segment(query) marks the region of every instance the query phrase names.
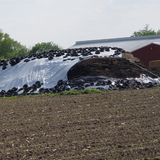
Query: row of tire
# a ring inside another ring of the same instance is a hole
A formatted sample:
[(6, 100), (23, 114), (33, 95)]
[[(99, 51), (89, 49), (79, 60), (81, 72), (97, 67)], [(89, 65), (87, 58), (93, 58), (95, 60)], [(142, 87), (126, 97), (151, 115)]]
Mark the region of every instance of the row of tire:
[[(107, 51), (114, 50), (114, 54), (110, 56), (113, 57), (120, 54), (121, 53), (126, 52), (123, 49), (115, 47), (90, 47), (88, 48), (78, 48), (74, 49), (56, 50), (51, 50), (47, 52), (38, 53), (34, 53), (30, 55), (26, 56), (14, 57), (8, 60), (0, 60), (0, 66), (2, 66), (2, 70), (4, 70), (6, 69), (8, 64), (11, 64), (9, 65), (13, 66), (17, 64), (22, 60), (24, 60), (24, 62), (29, 62), (31, 60), (39, 59), (44, 58), (48, 58), (48, 60), (52, 60), (54, 57), (58, 57), (63, 56), (64, 60), (68, 60), (66, 59), (68, 56), (74, 57), (79, 56), (85, 56), (94, 55), (90, 52), (95, 52), (96, 55), (100, 54), (102, 52)], [(67, 59), (69, 60), (73, 60), (74, 59)]]
[(46, 94), (50, 93), (52, 94), (59, 93), (63, 91), (64, 92), (71, 90), (76, 90), (80, 91), (85, 89), (86, 88), (95, 88), (101, 90), (115, 90), (134, 89), (142, 89), (154, 87), (158, 85), (157, 83), (150, 83), (152, 82), (147, 83), (143, 83), (143, 84), (135, 80), (131, 80), (123, 79), (122, 80), (118, 80), (113, 84), (111, 80), (100, 80), (95, 82), (87, 83), (84, 81), (80, 83), (72, 83), (74, 82), (60, 80), (58, 81), (56, 86), (52, 88), (42, 88), (43, 83), (42, 83), (39, 81), (36, 82), (36, 83), (29, 87), (27, 84), (23, 85), (23, 87), (19, 89), (15, 87), (7, 91), (3, 90), (0, 93), (0, 97), (6, 97), (22, 95), (29, 95), (42, 94)]
[(36, 83), (29, 87), (27, 84), (23, 85), (23, 87), (18, 89), (17, 87), (13, 87), (13, 88), (7, 91), (3, 90), (1, 90), (0, 95), (0, 97), (8, 97), (12, 96), (25, 95), (31, 95), (35, 93), (33, 92), (36, 92), (38, 88), (39, 88), (44, 84), (39, 81), (36, 82)]

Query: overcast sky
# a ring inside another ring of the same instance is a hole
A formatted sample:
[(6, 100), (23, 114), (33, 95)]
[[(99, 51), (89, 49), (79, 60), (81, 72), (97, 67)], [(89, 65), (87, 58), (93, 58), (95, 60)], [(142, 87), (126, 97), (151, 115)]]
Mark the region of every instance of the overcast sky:
[(37, 43), (46, 42), (53, 42), (59, 45), (63, 48), (67, 48), (73, 45), (76, 41), (87, 40), (103, 39), (125, 37), (130, 37), (134, 31), (137, 31), (144, 28), (146, 24), (150, 24), (148, 26), (156, 31), (160, 28), (160, 0), (0, 0), (0, 27), (3, 33), (8, 33), (10, 37), (24, 45), (29, 48), (33, 46)]

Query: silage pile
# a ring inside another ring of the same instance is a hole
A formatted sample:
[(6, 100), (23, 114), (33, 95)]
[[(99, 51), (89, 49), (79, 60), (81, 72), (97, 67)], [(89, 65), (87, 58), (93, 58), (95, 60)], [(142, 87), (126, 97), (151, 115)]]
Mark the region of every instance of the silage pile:
[[(0, 60), (0, 96), (27, 95), (40, 93), (55, 93), (63, 91), (67, 91), (71, 89), (75, 89), (80, 90), (87, 88), (110, 89), (118, 89), (133, 88), (137, 87), (142, 88), (146, 88), (146, 86), (151, 87), (156, 85), (159, 83), (158, 79), (152, 78), (148, 78), (148, 81), (143, 81), (143, 78), (140, 78), (139, 82), (135, 78), (131, 80), (123, 79), (117, 78), (119, 79), (113, 79), (113, 77), (100, 77), (103, 75), (97, 75), (96, 78), (94, 76), (90, 77), (90, 81), (85, 77), (80, 77), (77, 81), (77, 79), (69, 81), (67, 75), (69, 70), (78, 64), (88, 59), (104, 58), (108, 57), (117, 58), (118, 56), (119, 60), (122, 56), (123, 49), (114, 47), (113, 48), (109, 47), (94, 47), (90, 48), (69, 49), (58, 51), (52, 50), (48, 52), (39, 53), (35, 53), (31, 55), (23, 57), (13, 58), (9, 60)], [(137, 85), (132, 86), (130, 82)]]

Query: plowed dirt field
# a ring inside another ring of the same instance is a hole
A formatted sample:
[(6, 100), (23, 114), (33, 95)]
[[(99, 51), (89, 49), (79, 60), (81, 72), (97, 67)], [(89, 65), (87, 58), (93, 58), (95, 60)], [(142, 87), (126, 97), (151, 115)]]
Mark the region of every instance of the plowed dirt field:
[(148, 89), (116, 91), (78, 95), (60, 95), (62, 96), (45, 95), (10, 98), (0, 98), (0, 159), (4, 160), (5, 159), (49, 159), (62, 159), (60, 160), (73, 159), (89, 160), (96, 159), (100, 160), (109, 159), (160, 159), (160, 87)]

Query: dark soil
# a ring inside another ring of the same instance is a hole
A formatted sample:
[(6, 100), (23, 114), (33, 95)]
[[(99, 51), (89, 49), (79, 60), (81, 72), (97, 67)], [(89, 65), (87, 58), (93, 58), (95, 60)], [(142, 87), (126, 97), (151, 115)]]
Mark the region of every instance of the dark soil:
[(99, 160), (112, 159), (155, 159), (153, 160), (160, 159), (160, 111), (159, 107), (160, 101), (160, 88), (153, 88), (151, 89), (116, 91), (93, 94), (76, 95), (56, 96), (51, 95), (10, 98), (0, 98), (0, 159), (14, 159), (18, 160), (23, 159), (47, 159), (49, 160), (54, 159), (58, 160), (75, 159), (88, 160), (95, 159)]
[[(0, 160), (7, 159), (18, 159), (16, 160), (25, 159), (46, 159), (50, 160), (53, 159), (60, 160), (73, 159), (90, 160), (95, 159), (99, 160), (112, 159), (152, 159), (156, 160), (160, 159), (160, 103), (160, 91), (159, 87), (154, 88), (137, 90), (116, 91), (79, 95), (68, 95), (62, 96), (44, 95), (9, 98), (0, 98)], [(138, 67), (133, 63), (125, 59), (115, 58), (97, 58), (85, 60), (74, 66), (68, 73), (69, 80), (86, 76), (104, 76), (116, 78), (121, 78), (138, 77), (142, 73), (147, 74), (152, 77), (155, 77), (148, 72)]]
[[(104, 76), (116, 78), (131, 78), (139, 77), (142, 73), (150, 76), (151, 77), (156, 78), (156, 75), (152, 74), (146, 70), (145, 66), (140, 65), (145, 68), (145, 70), (140, 67), (139, 66), (140, 63), (141, 62), (135, 64), (130, 62), (130, 61), (124, 58), (94, 58), (90, 59), (84, 60), (74, 66), (69, 70), (68, 75), (68, 79), (71, 80), (75, 78), (86, 76)], [(138, 64), (138, 66), (136, 65), (137, 64)]]

